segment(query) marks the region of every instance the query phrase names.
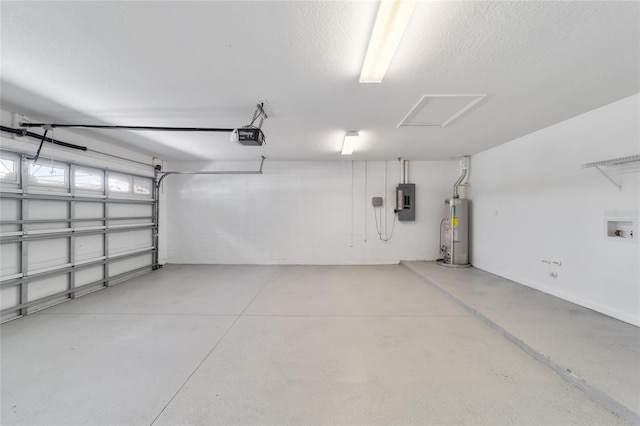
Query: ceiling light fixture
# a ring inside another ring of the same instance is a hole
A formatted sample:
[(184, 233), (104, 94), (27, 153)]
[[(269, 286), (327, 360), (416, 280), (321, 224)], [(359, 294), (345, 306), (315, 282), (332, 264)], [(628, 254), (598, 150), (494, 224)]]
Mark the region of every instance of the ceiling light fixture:
[(381, 82), (392, 59), (415, 8), (417, 0), (382, 0), (380, 4), (376, 19), (369, 43), (359, 81), (361, 83), (379, 83)]
[(344, 138), (342, 151), (342, 155), (351, 155), (353, 152), (355, 144), (359, 135), (357, 131), (348, 131), (345, 136)]

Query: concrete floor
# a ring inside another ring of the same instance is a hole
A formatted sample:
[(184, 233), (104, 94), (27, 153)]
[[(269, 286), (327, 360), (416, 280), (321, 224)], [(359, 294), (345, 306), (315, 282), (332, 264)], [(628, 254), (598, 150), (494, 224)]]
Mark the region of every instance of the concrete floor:
[[(1, 326), (1, 425), (25, 424), (68, 425), (285, 424), (458, 424), (605, 425), (634, 423), (635, 417), (613, 413), (599, 397), (578, 388), (506, 337), (503, 329), (494, 326), (443, 288), (448, 283), (453, 288), (492, 286), (491, 274), (448, 271), (441, 276), (427, 264), (372, 266), (171, 266)], [(632, 384), (635, 365), (626, 365), (631, 377), (610, 378), (611, 359), (596, 358), (616, 354), (616, 363), (638, 363), (638, 329), (607, 318), (606, 325), (619, 332), (614, 337), (586, 331), (580, 344), (571, 341), (557, 361), (570, 363), (602, 393), (626, 406), (638, 400), (638, 390)], [(548, 335), (513, 313), (498, 319), (514, 326), (512, 332), (532, 333), (531, 344), (554, 347), (563, 336), (572, 336), (579, 322), (572, 322), (568, 329)], [(505, 292), (500, 301), (474, 299), (475, 304), (486, 304), (491, 318), (500, 303), (520, 304)], [(559, 318), (571, 318), (575, 314), (554, 309)], [(574, 351), (587, 351), (591, 356), (571, 356)], [(499, 286), (521, 287), (502, 280)], [(436, 278), (426, 281), (429, 272)], [(616, 341), (631, 336), (632, 341)], [(601, 348), (612, 342), (618, 346)], [(563, 321), (553, 327), (564, 328)], [(616, 366), (616, 375), (624, 366)]]
[(403, 264), (438, 288), (451, 299), (501, 333), (555, 371), (633, 423), (640, 424), (640, 332), (639, 328), (555, 297), (474, 268), (455, 270), (441, 267), (433, 262), (403, 262)]

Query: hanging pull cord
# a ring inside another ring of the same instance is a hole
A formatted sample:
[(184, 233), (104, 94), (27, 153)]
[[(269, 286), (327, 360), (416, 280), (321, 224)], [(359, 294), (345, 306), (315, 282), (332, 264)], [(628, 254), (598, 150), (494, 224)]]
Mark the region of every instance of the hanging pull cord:
[(44, 143), (46, 139), (46, 136), (49, 130), (49, 128), (45, 128), (44, 135), (43, 133), (42, 138), (38, 149), (35, 155), (36, 156), (32, 156), (26, 157), (26, 159), (34, 161), (34, 165), (36, 163), (39, 157)]
[(54, 145), (53, 141), (54, 137), (54, 129), (51, 129), (51, 167), (50, 174), (54, 174)]

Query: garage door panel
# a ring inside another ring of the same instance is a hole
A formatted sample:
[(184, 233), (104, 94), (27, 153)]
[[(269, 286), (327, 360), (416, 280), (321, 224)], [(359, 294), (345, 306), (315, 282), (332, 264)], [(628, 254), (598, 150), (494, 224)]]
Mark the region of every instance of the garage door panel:
[(0, 205), (0, 220), (5, 221), (12, 221), (19, 220), (21, 215), (21, 208), (19, 200), (9, 199), (3, 199)]
[(0, 273), (3, 277), (8, 276), (14, 275), (19, 273), (21, 269), (21, 264), (20, 266), (21, 258), (20, 243), (8, 243), (0, 245)]
[(136, 250), (151, 247), (152, 243), (152, 231), (149, 229), (145, 230), (141, 230), (126, 232), (120, 232), (109, 234), (108, 236), (109, 256), (111, 256)]
[(28, 285), (28, 300), (33, 301), (62, 292), (66, 291), (69, 286), (68, 274), (64, 274), (31, 281)]
[[(10, 158), (14, 165), (26, 164), (24, 187), (19, 170), (13, 175), (7, 171), (1, 176), (0, 229), (0, 279), (6, 284), (0, 290), (3, 311), (1, 322), (42, 308), (132, 277), (152, 268), (155, 256), (151, 250), (153, 245), (153, 214), (156, 201), (152, 199), (153, 178), (136, 176), (134, 170), (142, 170), (139, 164), (123, 166), (121, 161), (104, 160), (104, 167), (73, 164), (60, 158), (50, 164), (25, 162), (25, 155), (0, 149), (2, 159)], [(122, 167), (129, 169), (130, 173), (110, 170)], [(149, 166), (143, 173), (154, 174), (153, 167)], [(128, 184), (115, 188), (118, 179)]]
[(104, 267), (101, 265), (93, 267), (79, 270), (75, 273), (75, 286), (79, 287), (104, 279)]
[(55, 239), (51, 239), (29, 242), (28, 270), (31, 271), (44, 269), (64, 265), (69, 263), (69, 238), (57, 238)]
[(69, 203), (65, 201), (37, 200), (28, 200), (28, 218), (32, 220), (40, 220), (47, 219), (45, 220), (66, 219), (69, 215)]
[(29, 224), (27, 233), (34, 233), (31, 231), (36, 231), (49, 230), (53, 232), (65, 232), (69, 230), (69, 221), (60, 222), (56, 222), (52, 221), (50, 222)]
[(3, 310), (15, 306), (19, 304), (20, 296), (20, 290), (19, 286), (15, 285), (16, 286), (11, 286), (0, 289), (0, 309)]
[(74, 239), (75, 253), (75, 257), (74, 262), (88, 261), (87, 260), (100, 258), (104, 256), (104, 235), (90, 235), (86, 236), (77, 237)]
[(94, 202), (84, 202), (80, 203), (76, 203), (75, 208), (75, 218), (102, 218), (104, 214), (104, 204), (101, 202), (92, 203)]
[(113, 204), (109, 206), (109, 217), (151, 217), (152, 213), (152, 206), (149, 204)]
[(114, 276), (118, 275), (138, 269), (144, 267), (148, 265), (152, 262), (152, 258), (151, 254), (143, 254), (134, 257), (117, 261), (113, 263), (109, 266), (110, 275)]

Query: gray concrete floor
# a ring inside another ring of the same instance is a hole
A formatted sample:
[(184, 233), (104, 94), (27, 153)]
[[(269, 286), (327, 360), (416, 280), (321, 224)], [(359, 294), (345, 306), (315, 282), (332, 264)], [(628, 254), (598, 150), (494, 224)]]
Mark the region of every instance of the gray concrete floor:
[[(418, 264), (374, 266), (168, 266), (158, 271), (0, 326), (1, 358), (1, 389), (0, 424), (69, 425), (283, 424), (492, 424), (558, 424), (627, 424), (629, 419), (612, 413), (601, 401), (573, 385), (493, 328), (432, 281), (424, 280)], [(638, 398), (632, 377), (619, 379), (609, 377), (610, 360), (596, 358), (613, 354), (622, 362), (638, 362), (636, 340), (627, 341), (627, 349), (614, 337), (591, 341), (587, 335), (580, 344), (573, 341), (562, 352), (571, 361), (573, 350), (592, 353), (572, 366), (627, 406)], [(514, 313), (499, 319), (513, 325), (513, 332), (530, 332), (536, 345), (554, 347), (565, 336), (573, 336), (576, 324), (548, 336)], [(453, 287), (473, 279), (472, 286), (492, 285), (487, 273), (476, 276), (462, 271), (457, 285), (453, 275), (444, 275)], [(624, 326), (616, 338), (638, 337), (638, 332)], [(505, 292), (495, 306), (508, 301), (516, 306), (523, 301), (509, 299)], [(574, 314), (557, 309), (558, 318), (571, 318)], [(615, 328), (622, 323), (613, 320), (607, 325)], [(491, 310), (492, 300), (484, 301)], [(601, 348), (604, 343), (618, 346)]]
[(536, 353), (543, 362), (578, 384), (597, 399), (601, 399), (636, 424), (640, 424), (640, 328), (598, 313), (588, 309), (494, 275), (474, 268), (452, 270), (440, 266), (433, 262), (402, 262), (410, 269), (427, 280), (460, 305), (483, 318), (491, 326), (499, 330), (517, 344)]

